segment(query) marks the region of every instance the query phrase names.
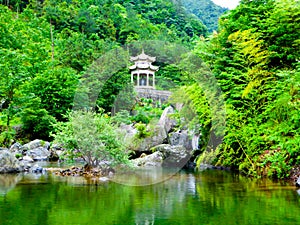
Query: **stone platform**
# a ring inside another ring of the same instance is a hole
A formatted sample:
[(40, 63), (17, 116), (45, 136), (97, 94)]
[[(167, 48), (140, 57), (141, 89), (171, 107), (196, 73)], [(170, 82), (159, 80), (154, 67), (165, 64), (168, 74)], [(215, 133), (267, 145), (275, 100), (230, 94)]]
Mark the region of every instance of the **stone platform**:
[(173, 93), (169, 91), (159, 90), (151, 89), (149, 88), (135, 87), (135, 89), (138, 95), (138, 97), (143, 98), (152, 99), (154, 101), (166, 102), (171, 95)]

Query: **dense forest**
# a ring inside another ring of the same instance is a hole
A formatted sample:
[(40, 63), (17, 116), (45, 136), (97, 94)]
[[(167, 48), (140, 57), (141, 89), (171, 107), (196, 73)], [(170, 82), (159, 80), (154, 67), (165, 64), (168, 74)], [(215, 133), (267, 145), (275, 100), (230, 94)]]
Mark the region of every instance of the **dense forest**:
[(222, 7), (215, 4), (210, 0), (184, 0), (183, 3), (187, 11), (197, 16), (203, 23), (207, 28), (209, 32), (217, 31), (218, 29), (218, 20), (220, 16), (228, 10), (228, 9)]
[[(55, 121), (60, 121), (64, 119), (63, 115), (72, 107), (75, 89), (81, 77), (92, 62), (111, 49), (138, 40), (157, 39), (172, 42), (177, 42), (189, 44), (191, 40), (201, 35), (205, 35), (207, 31), (206, 27), (197, 19), (186, 13), (180, 5), (174, 4), (170, 1), (141, 2), (100, 0), (96, 1), (2, 1), (1, 10), (1, 62), (1, 71), (2, 75), (0, 79), (1, 91), (1, 117), (2, 125), (1, 142), (5, 144), (14, 134), (13, 125), (22, 124), (22, 131), (32, 138), (47, 138), (51, 129), (49, 125)], [(113, 94), (121, 90), (128, 71), (127, 70), (116, 80), (109, 81), (108, 90), (100, 101), (100, 106), (108, 110), (113, 100)]]
[[(251, 176), (269, 176), (281, 178), (287, 177), (291, 169), (300, 163), (299, 147), (300, 143), (300, 50), (300, 5), (298, 0), (242, 0), (236, 9), (225, 12), (219, 19), (218, 32), (210, 33), (215, 27), (213, 20), (202, 19), (207, 17), (194, 1), (172, 1), (165, 0), (145, 1), (91, 0), (87, 1), (77, 0), (43, 1), (1, 1), (0, 10), (0, 55), (1, 59), (0, 96), (0, 144), (9, 147), (17, 138), (20, 142), (38, 138), (50, 141), (56, 125), (68, 121), (67, 115), (73, 106), (76, 89), (85, 79), (84, 75), (93, 62), (110, 50), (139, 41), (158, 40), (167, 43), (165, 47), (171, 54), (167, 57), (176, 56), (173, 49), (180, 45), (191, 54), (183, 52), (181, 63), (177, 63), (166, 60), (159, 64), (160, 68), (158, 75), (159, 88), (166, 89), (173, 88), (175, 101), (182, 101), (196, 113), (190, 125), (201, 124), (199, 129), (202, 134), (201, 150), (205, 152), (204, 156), (199, 158), (198, 162), (207, 161), (214, 164), (231, 167)], [(209, 91), (198, 83), (206, 76), (211, 76), (216, 80), (221, 91), (226, 113), (226, 127), (223, 131), (223, 143), (213, 150), (207, 150), (210, 145), (208, 138), (211, 130), (217, 129), (211, 112), (214, 107), (213, 101), (209, 101)], [(122, 68), (106, 84), (97, 100), (97, 106), (106, 112), (110, 112), (116, 97), (130, 79), (128, 69)], [(223, 9), (212, 6), (210, 18), (218, 17)], [(197, 62), (204, 65), (194, 75), (191, 69)], [(183, 110), (180, 116), (188, 117), (189, 110)], [(99, 117), (99, 124), (104, 119), (106, 114)], [(168, 86), (171, 81), (176, 85)]]

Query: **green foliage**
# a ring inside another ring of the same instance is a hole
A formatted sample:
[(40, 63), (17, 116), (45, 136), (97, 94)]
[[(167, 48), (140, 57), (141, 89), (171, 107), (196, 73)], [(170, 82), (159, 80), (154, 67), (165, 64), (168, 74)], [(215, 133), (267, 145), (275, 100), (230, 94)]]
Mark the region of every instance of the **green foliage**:
[(187, 11), (196, 15), (203, 23), (207, 28), (209, 32), (217, 31), (218, 29), (218, 20), (221, 15), (227, 11), (227, 9), (217, 5), (214, 2), (210, 0), (184, 0), (183, 3)]
[(139, 110), (135, 116), (133, 117), (133, 121), (139, 123), (148, 124), (150, 121), (150, 119), (144, 111), (140, 110)]
[[(268, 1), (244, 1), (234, 10), (230, 11), (220, 19), (220, 33), (211, 37), (210, 42), (199, 41), (196, 47), (196, 51), (210, 66), (220, 85), (225, 97), (227, 118), (226, 123), (226, 133), (218, 155), (218, 163), (226, 166), (230, 166), (246, 174), (254, 176), (267, 176), (283, 178), (289, 175), (289, 170), (295, 165), (299, 164), (299, 156), (297, 149), (299, 134), (299, 62), (294, 59), (299, 58), (298, 52), (290, 46), (297, 47), (299, 36), (299, 30), (293, 30), (298, 27), (297, 19), (291, 19), (297, 17), (299, 10), (299, 5), (296, 1), (288, 2), (284, 0)], [(279, 16), (279, 12), (283, 13), (283, 17)]]
[(62, 144), (68, 149), (70, 157), (82, 157), (84, 161), (93, 167), (99, 166), (99, 162), (108, 161), (113, 164), (124, 163), (128, 163), (128, 155), (126, 151), (126, 147), (122, 141), (121, 134), (117, 132), (116, 127), (111, 122), (109, 117), (105, 114), (86, 111), (72, 111), (68, 117), (69, 121), (64, 123), (59, 123), (56, 127), (55, 142)]
[(145, 138), (150, 136), (152, 134), (148, 131), (147, 130), (147, 125), (140, 122), (135, 124), (135, 128), (137, 129), (138, 133), (136, 134), (136, 138), (141, 139)]
[(10, 147), (13, 142), (16, 133), (14, 129), (10, 128), (9, 129), (2, 127), (1, 126), (0, 141), (0, 145), (7, 147)]
[(15, 156), (17, 159), (21, 158), (23, 155), (20, 153), (16, 153)]
[[(300, 83), (299, 22), (300, 6), (298, 0), (258, 0), (252, 1), (242, 0), (236, 9), (227, 12), (219, 19), (219, 32), (205, 39), (207, 29), (196, 17), (186, 12), (180, 1), (146, 1), (92, 0), (60, 1), (48, 0), (44, 1), (1, 1), (0, 6), (0, 130), (0, 143), (8, 147), (16, 136), (13, 126), (21, 124), (28, 137), (47, 139), (55, 120), (62, 121), (66, 120), (63, 115), (71, 109), (76, 99), (79, 103), (78, 108), (89, 108), (97, 105), (116, 116), (110, 121), (102, 114), (85, 113), (70, 114), (69, 122), (56, 125), (63, 142), (73, 154), (86, 155), (86, 160), (94, 164), (96, 159), (113, 158), (121, 162), (125, 153), (118, 143), (112, 144), (116, 138), (111, 122), (116, 124), (134, 122), (143, 124), (139, 129), (142, 136), (147, 136), (146, 126), (161, 115), (163, 107), (144, 99), (137, 106), (132, 86), (128, 87), (129, 80), (128, 65), (129, 52), (121, 51), (118, 46), (136, 41), (153, 39), (183, 44), (191, 49), (196, 44), (190, 55), (187, 50), (171, 44), (160, 45), (158, 51), (156, 46), (143, 46), (148, 54), (159, 52), (156, 56), (161, 60), (160, 69), (157, 75), (157, 85), (159, 89), (178, 89), (174, 102), (183, 102), (185, 107), (177, 114), (181, 126), (188, 124), (202, 134), (203, 149), (206, 144), (209, 132), (218, 128), (218, 122), (224, 117), (215, 113), (218, 102), (214, 101), (216, 88), (209, 85), (213, 81), (219, 84), (226, 103), (226, 132), (223, 143), (219, 148), (217, 163), (235, 168), (248, 175), (261, 176), (286, 177), (290, 168), (300, 163), (299, 146), (300, 127), (299, 104)], [(215, 21), (215, 11), (221, 13), (222, 9), (214, 7), (210, 2), (188, 0), (183, 4), (206, 23), (209, 30), (213, 29), (210, 21)], [(92, 132), (100, 132), (89, 144), (88, 137)], [(96, 127), (83, 127), (84, 118)], [(135, 46), (130, 54), (140, 52), (142, 46)], [(99, 131), (106, 130), (108, 137)], [(78, 140), (85, 145), (79, 147)], [(85, 150), (75, 152), (80, 147)], [(122, 110), (132, 113), (130, 116)]]
[(118, 126), (122, 124), (126, 124), (127, 125), (131, 124), (130, 114), (129, 111), (125, 110), (121, 110), (112, 117), (111, 116), (111, 121), (112, 123), (117, 125)]
[(274, 7), (271, 11), (269, 15), (270, 15), (266, 22), (267, 34), (266, 41), (268, 42), (269, 50), (276, 53), (271, 57), (274, 67), (278, 64), (285, 66), (294, 64), (300, 58), (300, 54), (298, 50), (300, 47), (300, 40), (299, 36), (300, 32), (300, 3), (296, 0), (290, 0), (292, 1), (284, 0), (274, 1)]
[(135, 105), (133, 113), (135, 114), (131, 117), (132, 122), (148, 124), (151, 120), (155, 119), (159, 119), (165, 106), (164, 105), (162, 106), (158, 104), (160, 103), (154, 103), (152, 99), (143, 99), (143, 98)]
[(23, 99), (22, 87), (23, 83), (34, 77), (35, 73), (44, 69), (45, 61), (48, 55), (48, 40), (43, 38), (46, 36), (47, 24), (43, 19), (37, 19), (31, 10), (27, 9), (20, 15), (14, 13), (1, 5), (0, 6), (0, 30), (0, 56), (1, 60), (0, 69), (1, 73), (0, 80), (0, 94), (1, 104), (0, 111), (5, 115), (7, 130), (11, 130), (11, 122), (21, 110), (23, 102), (22, 97)]
[[(134, 4), (130, 3), (125, 6), (129, 7), (137, 11), (137, 13), (141, 15), (152, 23), (156, 25), (157, 24), (161, 24), (166, 25), (167, 28), (178, 37), (179, 37), (183, 40), (187, 40), (191, 37), (196, 37), (201, 35), (205, 35), (207, 28), (201, 23), (202, 22), (186, 12), (183, 7), (180, 1), (172, 1), (168, 0), (164, 1), (160, 0), (149, 3), (141, 0), (139, 0), (134, 2)], [(161, 37), (165, 40), (166, 37)]]
[(22, 125), (22, 129), (23, 131), (29, 139), (38, 139), (49, 140), (50, 134), (53, 130), (53, 126), (56, 122), (55, 118), (53, 116), (49, 115), (47, 110), (43, 108), (42, 108), (40, 99), (38, 98), (34, 98), (29, 100), (29, 102), (25, 104), (20, 114)]
[(136, 94), (133, 86), (130, 82), (130, 75), (126, 67), (122, 69), (112, 76), (107, 79), (102, 88), (97, 101), (97, 105), (102, 108), (107, 112), (111, 111), (114, 113), (118, 112), (122, 110), (130, 110), (134, 107)]
[(156, 82), (156, 89), (166, 90), (170, 90), (174, 89), (178, 87), (184, 83), (184, 75), (178, 66), (179, 65), (173, 64), (168, 64), (166, 65), (161, 65), (163, 66), (156, 74), (156, 78), (155, 76)]
[(204, 151), (203, 153), (198, 156), (196, 162), (196, 166), (199, 168), (201, 164), (213, 164), (217, 156), (218, 152), (219, 151)]
[(36, 96), (40, 98), (41, 102), (39, 106), (45, 109), (51, 116), (55, 117), (59, 121), (63, 120), (63, 115), (67, 113), (68, 110), (71, 110), (74, 99), (74, 95), (78, 84), (78, 77), (76, 73), (73, 69), (61, 67), (55, 67), (46, 71), (41, 74), (36, 74), (35, 78), (28, 81), (24, 87), (26, 93), (34, 94)]
[(287, 159), (288, 159), (288, 156), (285, 151), (279, 152), (281, 151), (272, 151), (271, 153), (269, 152), (268, 154), (264, 155), (264, 159), (262, 165), (268, 176), (272, 177), (281, 178), (285, 178), (289, 175), (289, 171), (290, 171), (292, 167), (289, 163)]
[(178, 123), (181, 128), (187, 127), (191, 130), (194, 130), (195, 133), (201, 133), (201, 138), (200, 142), (202, 151), (206, 148), (208, 141), (209, 133), (211, 130), (211, 110), (205, 95), (202, 89), (199, 84), (195, 83), (189, 86), (183, 86), (172, 94), (170, 102), (174, 104), (182, 103), (182, 107), (178, 113), (177, 118), (178, 116)]
[[(121, 63), (120, 67), (113, 72), (103, 85), (94, 86), (97, 79), (85, 90), (76, 89), (78, 83), (84, 83), (91, 71), (90, 68), (96, 60), (121, 44), (127, 44), (137, 40), (144, 40), (155, 39), (185, 43), (200, 35), (205, 35), (206, 29), (201, 22), (182, 10), (181, 4), (171, 1), (155, 1), (151, 3), (140, 1), (133, 3), (129, 1), (108, 0), (70, 1), (61, 0), (57, 1), (48, 0), (43, 2), (39, 1), (22, 2), (18, 1), (5, 1), (0, 3), (0, 57), (1, 61), (0, 68), (1, 75), (0, 80), (0, 99), (1, 105), (0, 110), (5, 120), (6, 129), (10, 129), (12, 121), (22, 115), (22, 122), (26, 123), (23, 127), (29, 132), (29, 136), (35, 137), (42, 128), (51, 120), (50, 115), (59, 121), (65, 120), (63, 115), (73, 107), (74, 94), (81, 91), (87, 96), (93, 98), (91, 91), (99, 88), (100, 94), (96, 93), (98, 106), (105, 108), (107, 112), (112, 110), (113, 114), (123, 109), (130, 110), (134, 104), (132, 92), (125, 95), (126, 84), (130, 83), (127, 68), (127, 62)], [(41, 101), (35, 110), (28, 106), (27, 102), (32, 100), (31, 96), (38, 97)], [(30, 130), (33, 126), (32, 122), (36, 116), (42, 116), (44, 125), (39, 128), (36, 124), (34, 129)], [(172, 68), (164, 76), (171, 80), (174, 69)], [(120, 60), (116, 58), (116, 62), (111, 62), (110, 67), (116, 63), (120, 64)], [(178, 71), (173, 77), (178, 81)], [(41, 136), (46, 137), (47, 131)], [(90, 103), (84, 107), (91, 107)]]

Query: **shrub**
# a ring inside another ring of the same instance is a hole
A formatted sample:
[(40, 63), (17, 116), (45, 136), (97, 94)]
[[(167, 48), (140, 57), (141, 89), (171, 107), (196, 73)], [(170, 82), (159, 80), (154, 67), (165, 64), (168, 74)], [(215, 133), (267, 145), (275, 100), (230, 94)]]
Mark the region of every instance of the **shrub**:
[(118, 125), (122, 124), (126, 124), (127, 125), (131, 123), (130, 116), (129, 112), (126, 110), (121, 110), (120, 112), (116, 113), (116, 115), (111, 118), (111, 122), (114, 124)]
[(75, 111), (70, 113), (68, 117), (69, 121), (64, 123), (59, 123), (56, 127), (55, 142), (63, 144), (68, 151), (71, 157), (76, 157), (80, 156), (87, 164), (93, 167), (98, 167), (100, 162), (107, 161), (113, 164), (122, 163), (128, 163), (128, 155), (126, 151), (126, 147), (122, 140), (121, 134), (118, 133), (116, 127), (111, 122), (109, 117), (101, 113), (96, 113), (88, 111)]
[[(11, 128), (7, 129), (9, 130), (5, 130), (0, 133), (0, 146), (3, 146), (8, 147), (12, 144), (13, 140), (15, 137), (15, 131)], [(1, 132), (1, 128), (0, 130)]]
[(147, 128), (145, 124), (141, 123), (137, 123), (136, 125), (135, 123), (135, 127), (138, 131), (138, 134), (137, 132), (136, 136), (138, 139), (145, 138), (149, 136), (150, 136), (150, 132), (147, 131)]

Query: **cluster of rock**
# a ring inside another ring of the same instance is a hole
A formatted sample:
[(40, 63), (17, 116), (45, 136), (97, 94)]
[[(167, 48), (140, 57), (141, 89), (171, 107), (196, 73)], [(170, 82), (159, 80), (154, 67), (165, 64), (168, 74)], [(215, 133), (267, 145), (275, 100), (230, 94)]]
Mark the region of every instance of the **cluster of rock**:
[(0, 148), (0, 173), (12, 173), (17, 172), (28, 171), (37, 173), (44, 172), (43, 168), (40, 167), (34, 164), (34, 162), (39, 161), (56, 161), (59, 159), (59, 155), (62, 151), (54, 146), (54, 147), (50, 149), (50, 143), (46, 141), (39, 140), (35, 140), (23, 145), (17, 142), (15, 143), (8, 149)]
[[(172, 106), (168, 106), (164, 111), (159, 121), (154, 128), (151, 136), (143, 139), (135, 146), (133, 147), (135, 151), (140, 153), (140, 158), (132, 160), (133, 164), (140, 167), (181, 167), (181, 168), (189, 164), (195, 164), (189, 161), (193, 155), (193, 151), (198, 149), (198, 145), (199, 135), (194, 134), (190, 135), (188, 130), (180, 130), (174, 131), (177, 124), (176, 120), (171, 116), (175, 111)], [(128, 125), (121, 127), (127, 131), (127, 138), (132, 138), (138, 131), (131, 125)], [(152, 154), (148, 154), (152, 152)]]
[(55, 172), (56, 175), (63, 176), (72, 176), (76, 177), (81, 176), (89, 178), (90, 177), (99, 177), (108, 176), (112, 176), (112, 175), (114, 171), (112, 170), (105, 170), (97, 168), (92, 168), (88, 169), (84, 167), (77, 167), (73, 166), (73, 167), (66, 169), (62, 169), (58, 171)]
[(151, 155), (142, 154), (139, 158), (132, 160), (132, 161), (135, 166), (142, 167), (174, 167), (181, 168), (185, 166), (189, 160), (191, 156), (190, 153), (184, 146), (180, 145), (173, 146), (169, 144), (160, 144), (162, 145), (155, 146), (153, 149), (154, 153), (150, 154)]

